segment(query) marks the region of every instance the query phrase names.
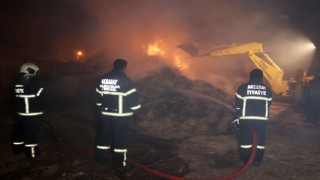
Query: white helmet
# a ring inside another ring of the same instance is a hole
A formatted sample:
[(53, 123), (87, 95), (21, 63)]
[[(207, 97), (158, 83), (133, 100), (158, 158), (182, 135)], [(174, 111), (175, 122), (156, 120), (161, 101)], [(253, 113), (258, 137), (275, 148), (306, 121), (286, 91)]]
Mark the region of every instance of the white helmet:
[(22, 65), (20, 69), (20, 73), (23, 73), (34, 76), (39, 69), (39, 67), (32, 63), (26, 63)]

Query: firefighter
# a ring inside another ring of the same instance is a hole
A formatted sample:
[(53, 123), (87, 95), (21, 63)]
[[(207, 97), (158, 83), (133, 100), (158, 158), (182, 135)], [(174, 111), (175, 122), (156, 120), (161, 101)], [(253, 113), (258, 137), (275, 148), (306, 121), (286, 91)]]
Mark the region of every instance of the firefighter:
[(316, 124), (318, 123), (318, 121), (320, 113), (319, 111), (320, 107), (320, 102), (319, 104), (320, 98), (320, 73), (318, 73), (315, 77), (315, 78), (310, 88), (307, 100), (307, 108), (306, 110), (307, 122), (310, 122)]
[(102, 77), (99, 82), (96, 88), (96, 92), (98, 93), (98, 100), (97, 104), (101, 113), (100, 125), (98, 127), (96, 143), (96, 154), (95, 159), (103, 164), (108, 163), (107, 158), (108, 154), (112, 154), (112, 161), (114, 169), (125, 169), (127, 165), (126, 163), (127, 157), (127, 136), (129, 127), (132, 117), (136, 114), (142, 117), (141, 112), (141, 107), (135, 85), (125, 73), (125, 70), (127, 66), (127, 61), (123, 59), (115, 59), (113, 66), (113, 70)]
[(15, 110), (17, 122), (16, 121), (16, 126), (13, 132), (12, 152), (17, 155), (25, 152), (26, 157), (31, 158), (35, 158), (39, 155), (38, 140), (38, 134), (40, 122), (42, 118), (43, 113), (42, 106), (42, 96), (43, 88), (34, 78), (36, 74), (39, 69), (39, 67), (32, 63), (26, 63), (21, 66), (19, 79), (17, 81), (14, 86), (15, 102)]
[(240, 157), (244, 164), (248, 161), (251, 153), (252, 147), (252, 132), (255, 131), (257, 138), (257, 152), (253, 164), (254, 166), (259, 167), (263, 159), (265, 148), (266, 136), (265, 138), (268, 119), (269, 114), (269, 110), (272, 100), (272, 92), (262, 81), (263, 76), (263, 72), (259, 69), (253, 69), (250, 73), (250, 78), (249, 82), (241, 85), (237, 90), (235, 97), (235, 102), (236, 110), (239, 120), (239, 127), (240, 132), (239, 136), (240, 150)]

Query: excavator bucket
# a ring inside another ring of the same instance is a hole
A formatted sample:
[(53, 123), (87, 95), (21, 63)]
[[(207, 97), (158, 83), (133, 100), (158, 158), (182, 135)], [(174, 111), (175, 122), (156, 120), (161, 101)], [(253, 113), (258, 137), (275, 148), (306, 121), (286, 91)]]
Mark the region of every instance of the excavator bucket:
[(194, 43), (186, 43), (182, 44), (177, 46), (177, 47), (183, 50), (188, 53), (192, 56), (195, 57), (200, 55), (199, 52), (198, 48), (197, 47)]

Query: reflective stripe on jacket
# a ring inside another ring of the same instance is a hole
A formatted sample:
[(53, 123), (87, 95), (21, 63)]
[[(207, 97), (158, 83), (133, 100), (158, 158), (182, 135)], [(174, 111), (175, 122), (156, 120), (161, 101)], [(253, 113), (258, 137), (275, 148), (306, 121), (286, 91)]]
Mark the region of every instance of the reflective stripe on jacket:
[(121, 71), (117, 70), (114, 70), (109, 73), (105, 75), (101, 78), (99, 83), (97, 87), (96, 86), (96, 91), (98, 95), (97, 105), (100, 107), (102, 115), (122, 117), (127, 116), (132, 116), (134, 112), (139, 111), (141, 107), (138, 96), (137, 91), (132, 81)]
[(272, 94), (271, 90), (260, 81), (256, 80), (252, 80), (240, 86), (237, 91), (235, 96), (236, 106), (240, 121), (241, 120), (268, 120), (269, 114), (269, 110), (272, 100)]
[(17, 109), (17, 114), (21, 116), (36, 116), (41, 115), (43, 114), (41, 98), (42, 93), (44, 89), (44, 88), (38, 86), (32, 83), (25, 84), (19, 83), (17, 83), (14, 88), (16, 101)]

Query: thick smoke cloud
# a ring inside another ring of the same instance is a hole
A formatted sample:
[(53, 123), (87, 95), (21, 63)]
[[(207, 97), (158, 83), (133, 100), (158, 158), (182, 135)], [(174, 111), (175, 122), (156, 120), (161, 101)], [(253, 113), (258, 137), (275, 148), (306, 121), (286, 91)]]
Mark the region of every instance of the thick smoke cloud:
[[(178, 1), (180, 0), (160, 1), (152, 0), (150, 1), (139, 0), (135, 1), (117, 1), (107, 2), (95, 1), (85, 2), (81, 5), (87, 13), (93, 13), (100, 24), (102, 30), (98, 33), (91, 33), (96, 35), (95, 39), (101, 40), (94, 49), (111, 53), (111, 57), (123, 57), (131, 61), (131, 68), (130, 73), (139, 77), (149, 70), (154, 70), (159, 63), (151, 62), (146, 56), (146, 46), (150, 43), (156, 40), (161, 40), (163, 46), (171, 56), (162, 57), (158, 60), (174, 66), (174, 55), (182, 56), (181, 61), (187, 63), (190, 68), (181, 71), (190, 78), (203, 79), (218, 85), (228, 91), (232, 89), (247, 78), (247, 73), (251, 69), (255, 67), (248, 57), (245, 55), (222, 57), (211, 57), (193, 58), (186, 54), (175, 46), (185, 42), (195, 42), (203, 47), (209, 47), (225, 45), (236, 43), (262, 42), (265, 50), (285, 72), (285, 78), (289, 78), (297, 68), (302, 68), (307, 69), (312, 56), (302, 56), (299, 60), (295, 54), (298, 43), (308, 43), (308, 40), (296, 30), (290, 28), (289, 17), (286, 13), (286, 9), (281, 2), (273, 1), (268, 3), (254, 2), (249, 0), (213, 1), (208, 0), (198, 1)], [(303, 64), (298, 62), (303, 60)]]
[[(296, 9), (298, 4), (291, 1), (289, 5), (281, 1), (273, 0), (263, 1), (241, 0), (203, 0), (199, 1), (191, 0), (128, 0), (110, 1), (92, 0), (88, 1), (68, 0), (50, 0), (45, 2), (37, 0), (32, 0), (21, 5), (28, 7), (26, 19), (21, 23), (21, 27), (27, 27), (25, 33), (18, 35), (27, 42), (32, 42), (27, 45), (30, 54), (43, 55), (44, 58), (46, 54), (53, 59), (63, 61), (75, 58), (74, 52), (79, 49), (85, 52), (83, 59), (105, 61), (106, 68), (101, 68), (101, 72), (109, 70), (112, 62), (116, 58), (124, 58), (128, 60), (130, 65), (128, 73), (136, 78), (140, 78), (163, 65), (170, 65), (174, 67), (176, 63), (175, 57), (179, 56), (181, 62), (185, 63), (189, 68), (180, 71), (190, 78), (206, 80), (228, 91), (232, 91), (237, 86), (246, 80), (248, 71), (255, 67), (247, 55), (240, 55), (220, 57), (192, 57), (175, 46), (185, 42), (194, 42), (203, 47), (211, 47), (238, 43), (261, 42), (265, 50), (284, 71), (287, 79), (301, 65), (299, 61), (303, 60), (303, 68), (307, 69), (311, 56), (302, 56), (296, 60), (296, 45), (300, 43), (307, 43), (309, 39), (290, 26), (291, 18), (289, 14)], [(165, 56), (154, 59), (147, 56), (146, 52), (149, 44), (158, 40), (166, 52)]]

